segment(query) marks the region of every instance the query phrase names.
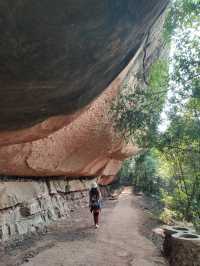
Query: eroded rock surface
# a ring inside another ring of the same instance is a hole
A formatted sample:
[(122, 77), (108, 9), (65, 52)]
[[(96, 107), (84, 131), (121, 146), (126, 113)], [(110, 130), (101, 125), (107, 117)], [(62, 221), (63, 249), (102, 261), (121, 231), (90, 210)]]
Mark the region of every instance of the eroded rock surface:
[(0, 0), (0, 90), (1, 103), (0, 108), (0, 130), (17, 130), (32, 126), (53, 116), (73, 113), (90, 102), (108, 86), (124, 68), (135, 54), (143, 41), (151, 25), (164, 10), (169, 0), (125, 0), (121, 1), (111, 0), (75, 0), (47, 0), (38, 1), (32, 0), (27, 1), (23, 0)]
[[(2, 33), (0, 37), (0, 94), (1, 98), (0, 111), (0, 175), (15, 176), (9, 181), (0, 181), (0, 239), (4, 241), (13, 239), (42, 230), (52, 221), (68, 216), (73, 209), (87, 203), (87, 193), (88, 185), (87, 181), (79, 181), (80, 177), (86, 178), (100, 176), (99, 183), (106, 185), (113, 181), (124, 159), (139, 152), (139, 148), (135, 145), (126, 143), (119, 132), (115, 128), (110, 110), (120, 91), (128, 83), (132, 88), (140, 82), (145, 83), (145, 76), (148, 68), (159, 55), (162, 44), (160, 36), (164, 18), (164, 13), (168, 0), (125, 0), (121, 1), (111, 0), (88, 0), (84, 1), (60, 0), (56, 2), (52, 0), (33, 1), (15, 0), (0, 0), (0, 27)], [(64, 175), (63, 179), (56, 178)], [(72, 181), (72, 177), (78, 179)]]
[(121, 161), (132, 154), (137, 153), (138, 148), (126, 144), (113, 127), (113, 123), (111, 118), (110, 109), (113, 100), (119, 92), (120, 86), (132, 64), (131, 63), (106, 90), (100, 97), (90, 105), (90, 107), (77, 117), (73, 122), (47, 137), (43, 139), (26, 143), (11, 145), (0, 148), (0, 169), (1, 173), (7, 175), (30, 176), (57, 175), (82, 176), (115, 175), (121, 167)]
[(65, 178), (56, 180), (49, 179), (36, 181), (30, 180), (25, 180), (19, 181), (14, 179), (9, 181), (0, 182), (0, 241), (18, 240), (26, 235), (42, 232), (49, 224), (58, 219), (70, 217), (70, 212), (88, 204), (88, 190), (91, 181), (83, 180), (74, 180), (68, 181)]
[[(126, 158), (138, 153), (139, 150), (137, 146), (131, 145), (126, 143), (114, 127), (114, 122), (112, 117), (111, 108), (113, 102), (119, 94), (120, 90), (125, 87), (132, 88), (145, 80), (140, 78), (143, 77), (151, 63), (159, 57), (162, 46), (161, 31), (165, 16), (161, 15), (151, 29), (145, 41), (129, 64), (107, 88), (103, 93), (84, 110), (68, 124), (47, 137), (35, 141), (0, 147), (0, 173), (5, 175), (24, 176), (58, 176), (62, 175), (71, 176), (95, 176), (114, 177), (121, 167), (121, 162)], [(146, 67), (144, 70), (144, 61)]]

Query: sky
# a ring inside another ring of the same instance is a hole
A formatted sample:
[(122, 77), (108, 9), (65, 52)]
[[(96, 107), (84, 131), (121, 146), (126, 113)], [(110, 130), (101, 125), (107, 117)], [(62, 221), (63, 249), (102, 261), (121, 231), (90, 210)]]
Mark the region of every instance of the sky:
[[(169, 112), (172, 105), (171, 106), (170, 99), (174, 97), (175, 97), (176, 93), (179, 89), (177, 85), (171, 82), (169, 82), (169, 90), (167, 94), (166, 101), (163, 110), (161, 114), (161, 122), (159, 126), (158, 125), (158, 130), (160, 133), (164, 133), (166, 131), (170, 124), (170, 121), (167, 113)], [(169, 67), (169, 74), (172, 74), (173, 72), (173, 59), (174, 55), (178, 52), (177, 49), (177, 39), (182, 33), (179, 31), (177, 31), (172, 38), (171, 46), (170, 49), (170, 53), (169, 58), (172, 59), (170, 64)], [(193, 27), (186, 29), (189, 32), (188, 37), (191, 41), (194, 38), (196, 38), (200, 40), (200, 26), (199, 24), (197, 25), (193, 25)]]

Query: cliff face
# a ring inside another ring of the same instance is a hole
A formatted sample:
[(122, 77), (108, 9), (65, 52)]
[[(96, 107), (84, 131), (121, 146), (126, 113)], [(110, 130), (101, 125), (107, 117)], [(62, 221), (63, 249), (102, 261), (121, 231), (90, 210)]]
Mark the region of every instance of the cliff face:
[[(0, 131), (15, 130), (29, 127), (54, 116), (72, 113), (89, 103), (109, 85), (124, 68), (135, 54), (144, 39), (149, 28), (166, 6), (169, 0), (125, 0), (121, 1), (111, 0), (75, 0), (45, 0), (39, 1), (31, 0), (27, 1), (23, 0), (12, 1), (8, 0), (0, 0), (0, 84), (1, 88), (0, 93), (1, 102), (0, 109)], [(62, 126), (66, 121), (62, 121), (59, 125), (47, 126), (46, 134)], [(31, 137), (38, 138), (45, 133), (45, 128), (37, 127), (43, 131), (29, 135), (29, 142)], [(13, 137), (10, 142), (16, 143)]]
[(87, 110), (83, 111), (73, 122), (47, 137), (37, 141), (20, 144), (11, 145), (0, 148), (0, 172), (5, 175), (30, 176), (58, 176), (62, 175), (71, 176), (80, 176), (115, 175), (118, 171), (121, 165), (121, 161), (132, 154), (137, 153), (137, 147), (132, 147), (124, 142), (119, 134), (117, 134), (113, 127), (113, 123), (111, 119), (110, 108), (114, 99), (119, 91), (120, 86), (133, 62), (130, 64), (106, 90), (102, 95), (89, 106)]
[[(93, 1), (88, 0), (87, 9), (79, 0), (75, 3), (69, 0), (65, 1), (59, 0), (55, 6), (55, 1), (43, 1), (39, 3), (32, 1), (8, 1), (0, 0), (0, 29), (5, 29), (0, 37), (0, 95), (2, 100), (0, 107), (0, 173), (4, 175), (31, 176), (58, 176), (62, 175), (73, 176), (114, 176), (118, 171), (123, 159), (138, 152), (138, 148), (126, 144), (115, 130), (109, 114), (112, 103), (118, 94), (128, 73), (132, 72), (131, 82), (137, 82), (135, 75), (147, 71), (143, 67), (160, 44), (156, 44), (161, 26), (156, 26), (155, 38), (152, 42), (148, 40), (150, 33), (156, 22), (162, 16), (168, 2), (167, 0), (139, 1), (124, 0), (116, 2), (115, 0)], [(147, 44), (153, 47), (152, 51), (147, 56)], [(102, 91), (101, 96), (96, 97)]]
[(40, 176), (71, 176), (75, 177), (84, 176), (105, 176), (110, 177), (116, 175), (120, 168), (123, 160), (131, 155), (137, 154), (138, 150), (136, 146), (126, 144), (120, 135), (114, 128), (110, 109), (119, 92), (125, 87), (127, 83), (133, 88), (136, 84), (143, 82), (140, 77), (145, 75), (150, 64), (159, 57), (160, 50), (162, 50), (162, 46), (161, 31), (165, 16), (163, 13), (157, 20), (151, 28), (146, 38), (134, 57), (128, 65), (97, 99), (92, 102), (89, 106), (78, 113), (75, 113), (70, 123), (48, 136), (35, 141), (4, 146), (0, 148), (0, 171), (2, 175), (21, 176), (33, 176), (36, 178)]
[[(11, 176), (0, 180), (0, 242), (12, 239), (17, 239), (25, 234), (30, 234), (42, 230), (51, 222), (57, 219), (70, 216), (70, 210), (87, 204), (87, 191), (90, 184), (89, 179), (98, 176), (99, 182), (103, 185), (109, 184), (115, 177), (124, 159), (138, 153), (138, 147), (124, 142), (121, 136), (114, 128), (110, 112), (111, 105), (121, 90), (128, 84), (133, 87), (140, 81), (138, 77), (145, 76), (148, 67), (159, 55), (162, 44), (160, 36), (164, 18), (163, 11), (168, 1), (164, 0), (133, 0), (115, 1), (117, 0), (93, 1), (87, 0), (88, 5), (78, 0), (74, 5), (74, 0), (58, 1), (55, 8), (54, 1), (9, 1), (0, 0), (0, 29), (5, 26), (6, 32), (0, 36), (0, 94), (2, 101), (0, 108), (0, 175)], [(62, 9), (67, 2), (71, 8)], [(37, 33), (40, 38), (37, 43)], [(86, 9), (86, 13), (81, 11)]]

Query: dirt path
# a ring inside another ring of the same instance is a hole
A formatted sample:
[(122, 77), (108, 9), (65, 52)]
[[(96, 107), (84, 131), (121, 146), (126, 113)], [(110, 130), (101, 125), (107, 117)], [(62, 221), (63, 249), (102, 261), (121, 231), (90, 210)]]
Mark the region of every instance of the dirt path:
[(2, 265), (11, 266), (15, 265), (32, 266), (121, 266), (129, 265), (140, 266), (150, 266), (167, 265), (157, 249), (152, 242), (145, 237), (141, 232), (141, 227), (146, 222), (144, 213), (142, 209), (138, 208), (137, 201), (138, 199), (131, 193), (130, 189), (125, 189), (116, 203), (112, 202), (106, 202), (102, 212), (102, 217), (100, 229), (95, 229), (91, 227), (92, 217), (88, 218), (89, 213), (85, 209), (74, 218), (73, 224), (69, 224), (69, 221), (63, 221), (58, 224), (56, 228), (53, 226), (48, 234), (42, 237), (40, 241), (36, 240), (28, 241), (21, 246), (14, 250), (8, 250), (2, 261), (4, 261)]

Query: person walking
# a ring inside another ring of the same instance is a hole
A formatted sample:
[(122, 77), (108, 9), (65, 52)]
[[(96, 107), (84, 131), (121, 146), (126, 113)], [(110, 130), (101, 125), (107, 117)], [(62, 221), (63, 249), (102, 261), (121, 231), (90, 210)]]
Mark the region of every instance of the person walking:
[(91, 186), (91, 188), (89, 192), (89, 207), (92, 214), (93, 212), (94, 223), (96, 228), (100, 227), (99, 226), (99, 216), (101, 209), (101, 193), (96, 182), (93, 182)]

